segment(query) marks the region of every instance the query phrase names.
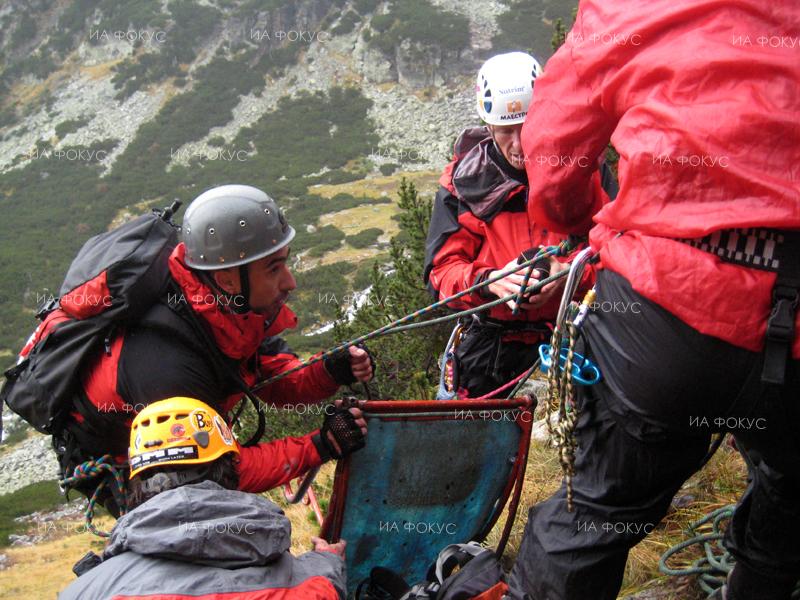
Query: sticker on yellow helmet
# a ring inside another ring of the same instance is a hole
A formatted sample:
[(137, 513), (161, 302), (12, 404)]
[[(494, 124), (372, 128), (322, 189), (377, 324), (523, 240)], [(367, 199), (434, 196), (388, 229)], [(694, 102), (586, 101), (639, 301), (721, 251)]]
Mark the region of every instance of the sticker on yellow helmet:
[(202, 409), (195, 409), (190, 416), (190, 422), (195, 431), (202, 431), (211, 432), (213, 429), (213, 423), (208, 413)]
[(214, 421), (215, 425), (216, 425), (225, 444), (229, 446), (232, 446), (234, 442), (233, 434), (228, 426), (224, 421), (221, 416), (215, 414)]

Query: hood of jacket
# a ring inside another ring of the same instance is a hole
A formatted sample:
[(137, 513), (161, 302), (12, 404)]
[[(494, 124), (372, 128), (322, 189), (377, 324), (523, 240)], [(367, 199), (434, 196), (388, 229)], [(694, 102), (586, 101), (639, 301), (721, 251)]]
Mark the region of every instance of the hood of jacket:
[(243, 314), (234, 313), (215, 300), (218, 294), (202, 281), (193, 270), (185, 264), (185, 244), (179, 243), (173, 251), (169, 259), (170, 273), (181, 289), (185, 300), (191, 307), (208, 325), (218, 346), (223, 353), (231, 358), (242, 360), (251, 357), (265, 338), (278, 335), (284, 330), (294, 328), (297, 324), (297, 317), (289, 307), (284, 304), (276, 317), (269, 323), (263, 316), (251, 311)]
[(519, 173), (519, 179), (515, 178), (510, 167), (503, 168), (499, 161), (495, 159), (490, 151), (494, 143), (487, 127), (467, 128), (457, 140), (454, 148), (455, 160), (452, 170), (452, 191), (457, 198), (466, 204), (474, 215), (483, 220), (490, 220), (511, 196), (526, 188), (524, 171)]
[(262, 566), (273, 562), (290, 549), (291, 524), (280, 507), (259, 495), (225, 489), (214, 482), (205, 481), (200, 483), (182, 486), (159, 494), (120, 518), (112, 531), (109, 544), (103, 554), (104, 560), (125, 552), (189, 563), (227, 568)]

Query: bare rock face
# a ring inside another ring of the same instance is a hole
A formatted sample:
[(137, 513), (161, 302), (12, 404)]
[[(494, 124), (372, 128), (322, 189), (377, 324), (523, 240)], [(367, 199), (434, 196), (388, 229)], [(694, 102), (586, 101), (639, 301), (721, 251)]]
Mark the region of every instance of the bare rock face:
[(466, 51), (460, 51), (444, 50), (441, 46), (416, 42), (405, 39), (395, 49), (395, 62), (398, 75), (398, 81), (403, 85), (413, 89), (419, 89), (431, 86), (442, 86), (455, 80), (458, 75), (470, 70), (466, 67), (472, 63), (470, 54)]
[(48, 436), (36, 434), (22, 442), (0, 455), (0, 495), (10, 493), (35, 482), (57, 479), (59, 475), (59, 467)]
[(381, 52), (365, 43), (360, 37), (354, 49), (354, 54), (359, 58), (361, 71), (365, 81), (376, 84), (380, 84), (392, 82), (396, 82), (398, 78), (396, 69), (390, 60)]

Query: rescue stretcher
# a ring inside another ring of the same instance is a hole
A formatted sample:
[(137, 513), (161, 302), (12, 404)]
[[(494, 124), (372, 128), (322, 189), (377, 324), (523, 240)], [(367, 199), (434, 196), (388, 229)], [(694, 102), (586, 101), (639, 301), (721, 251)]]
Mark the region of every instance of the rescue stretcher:
[[(347, 542), (346, 560), (349, 594), (377, 566), (389, 567), (410, 583), (421, 580), (441, 549), (450, 544), (484, 540), (507, 507), (507, 517), (496, 550), (498, 557), (504, 551), (518, 507), (525, 473), (535, 403), (527, 397), (509, 400), (421, 401), (358, 401), (369, 429), (365, 447), (337, 464), (332, 494), (321, 535), (331, 543), (344, 538)], [(302, 486), (293, 500), (300, 500)]]

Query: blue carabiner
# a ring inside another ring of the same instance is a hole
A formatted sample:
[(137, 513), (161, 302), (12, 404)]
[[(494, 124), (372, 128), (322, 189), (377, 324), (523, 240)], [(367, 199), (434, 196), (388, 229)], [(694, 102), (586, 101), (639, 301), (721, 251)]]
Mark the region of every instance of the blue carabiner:
[[(581, 385), (592, 385), (601, 380), (601, 374), (599, 368), (589, 359), (578, 353), (573, 353), (572, 375), (574, 381)], [(541, 361), (540, 371), (545, 375), (551, 366), (551, 346), (548, 344), (542, 344), (539, 348), (539, 353)], [(568, 352), (567, 346), (562, 346), (559, 358), (559, 365), (562, 372), (565, 366)]]

